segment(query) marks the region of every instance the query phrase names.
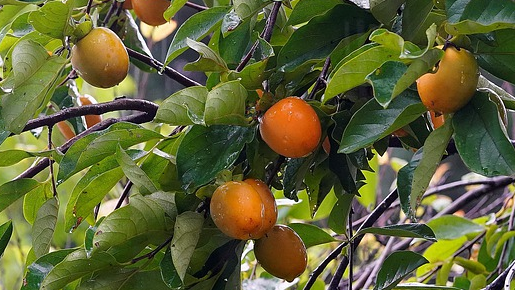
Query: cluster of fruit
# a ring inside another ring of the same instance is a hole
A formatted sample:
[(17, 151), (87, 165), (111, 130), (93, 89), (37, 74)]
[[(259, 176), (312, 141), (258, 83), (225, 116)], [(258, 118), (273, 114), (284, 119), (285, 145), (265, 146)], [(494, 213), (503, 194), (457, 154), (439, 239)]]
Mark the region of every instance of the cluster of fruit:
[(243, 181), (230, 181), (223, 184), (216, 189), (212, 196), (210, 204), (210, 214), (216, 226), (226, 235), (233, 238), (243, 240), (255, 239), (254, 252), (257, 260), (266, 271), (277, 277), (292, 281), (306, 270), (307, 262), (307, 254), (305, 245), (299, 236), (290, 227), (283, 225), (276, 225), (277, 217), (277, 209), (275, 199), (267, 185), (263, 181), (255, 179), (247, 179)]

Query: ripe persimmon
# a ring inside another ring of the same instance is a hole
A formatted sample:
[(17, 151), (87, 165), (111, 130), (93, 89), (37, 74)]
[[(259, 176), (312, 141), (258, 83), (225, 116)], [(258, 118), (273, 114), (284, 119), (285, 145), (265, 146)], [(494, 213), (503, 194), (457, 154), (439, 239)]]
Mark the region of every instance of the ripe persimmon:
[[(84, 118), (86, 124), (86, 128), (89, 128), (102, 121), (102, 117), (99, 115), (85, 115)], [(93, 97), (87, 94), (86, 94), (79, 97), (78, 101), (81, 106), (87, 105), (96, 104), (97, 102)]]
[(67, 140), (69, 140), (76, 136), (75, 132), (74, 131), (70, 125), (65, 121), (61, 121), (57, 123), (56, 124), (56, 125), (58, 129), (65, 138)]
[(305, 101), (296, 97), (287, 97), (276, 103), (267, 110), (261, 119), (259, 128), (262, 139), (267, 143), (269, 147), (277, 153), (286, 157), (293, 158), (303, 157), (311, 153), (318, 145), (321, 139), (322, 134), (320, 121), (314, 109)]
[(434, 72), (426, 73), (417, 80), (417, 88), (421, 99), (423, 103), (428, 109), (442, 114), (455, 112), (467, 104), (475, 92), (479, 77), (479, 70), (477, 62), (473, 54), (464, 49), (458, 49), (450, 45), (445, 51), (443, 57), (440, 61)]
[(436, 129), (443, 125), (445, 121), (444, 119), (444, 115), (440, 114), (439, 113), (437, 117), (437, 115), (434, 111), (430, 111), (430, 118), (433, 125), (433, 128)]
[(244, 240), (260, 238), (274, 226), (277, 219), (277, 212), (275, 199), (266, 184), (259, 180), (252, 179), (248, 179), (244, 181), (230, 181), (223, 184), (216, 189), (212, 196), (210, 203), (210, 214), (215, 224), (223, 233), (232, 238)]
[(107, 88), (112, 87), (120, 83), (127, 76), (129, 68), (129, 59), (128, 54), (124, 45), (118, 36), (112, 31), (103, 27), (98, 27), (93, 29), (82, 38), (73, 46), (71, 60), (72, 65), (77, 72), (85, 81), (94, 86), (102, 88)]
[(123, 9), (125, 9), (129, 10), (133, 9), (132, 2), (132, 0), (125, 0), (123, 3)]
[(290, 282), (303, 273), (307, 266), (307, 253), (306, 248), (302, 240), (292, 228), (282, 225), (276, 225), (263, 237), (255, 241), (254, 252), (257, 260), (266, 271), (275, 276), (286, 280)]
[(131, 0), (133, 9), (137, 17), (143, 22), (149, 25), (154, 26), (158, 26), (164, 24), (170, 20), (164, 18), (163, 14), (167, 9), (170, 5), (171, 2), (168, 0)]

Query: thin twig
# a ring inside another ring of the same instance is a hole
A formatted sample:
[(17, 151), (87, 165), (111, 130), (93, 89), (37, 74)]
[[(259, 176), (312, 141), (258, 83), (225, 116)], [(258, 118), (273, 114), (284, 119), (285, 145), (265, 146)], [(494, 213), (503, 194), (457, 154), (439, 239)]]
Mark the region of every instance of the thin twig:
[(503, 283), (504, 285), (506, 279), (515, 266), (515, 261), (512, 261), (508, 267), (493, 281), (486, 287), (481, 290), (499, 290), (503, 289)]
[(122, 193), (119, 198), (117, 203), (114, 209), (116, 210), (116, 209), (120, 208), (123, 203), (123, 201), (127, 198), (130, 191), (133, 185), (133, 183), (129, 180), (125, 186)]
[(265, 183), (270, 187), (274, 177), (276, 176), (280, 169), (282, 165), (285, 161), (286, 159), (285, 157), (281, 155), (275, 160), (272, 166), (274, 167), (267, 173), (267, 174)]
[[(266, 41), (269, 42), (271, 38), (273, 29), (275, 25), (277, 18), (278, 13), (281, 7), (282, 3), (281, 1), (275, 2), (270, 15), (268, 18), (263, 31), (260, 36), (262, 38)], [(236, 71), (241, 71), (245, 67), (252, 57), (257, 48), (259, 44), (259, 40), (256, 41), (252, 46), (247, 54), (243, 57), (241, 61), (236, 68)]]
[(162, 70), (165, 75), (181, 84), (186, 87), (197, 86), (201, 86), (200, 83), (185, 76), (174, 69), (168, 66), (164, 66), (164, 64), (155, 59), (134, 50), (126, 47), (129, 56), (142, 62), (160, 71)]
[(209, 9), (208, 7), (204, 6), (203, 6), (189, 1), (185, 3), (185, 6), (195, 9), (199, 11), (203, 11)]
[(325, 85), (331, 61), (330, 57), (327, 57), (321, 72), (317, 79), (316, 83), (314, 85), (312, 90), (307, 98), (308, 99), (313, 99), (315, 95), (322, 87), (322, 85), (326, 86)]
[[(366, 220), (362, 223), (358, 230), (359, 231), (366, 228), (371, 227), (379, 218), (390, 206), (398, 197), (398, 193), (396, 189), (389, 194), (385, 198), (368, 216)], [(304, 288), (302, 289), (306, 290), (311, 289), (318, 276), (322, 273), (329, 263), (341, 254), (343, 248), (349, 244), (347, 242), (343, 242), (330, 253), (311, 274)], [(359, 244), (363, 236), (361, 236), (354, 239), (354, 249)], [(347, 256), (344, 256), (341, 263), (346, 267), (348, 264), (348, 260)]]
[(169, 244), (170, 244), (173, 238), (173, 235), (172, 235), (164, 242), (155, 249), (152, 251), (148, 253), (141, 256), (135, 258), (131, 260), (131, 264), (134, 264), (141, 260), (148, 258), (148, 259), (152, 259), (158, 252)]
[[(52, 165), (52, 160), (50, 157), (48, 161), (49, 164), (48, 164), (50, 171), (50, 175), (53, 193), (53, 197), (57, 197), (57, 188), (56, 184), (55, 179), (54, 169)], [(53, 146), (52, 139), (52, 131), (53, 127), (52, 126), (48, 126), (48, 146), (49, 150), (52, 150)]]
[[(499, 274), (503, 264), (505, 262), (504, 260), (506, 256), (508, 248), (508, 242), (506, 242), (503, 246), (503, 247), (498, 263), (497, 267), (495, 272), (499, 271)], [(509, 232), (513, 230), (514, 228), (514, 222), (515, 210), (515, 206), (512, 206), (512, 210), (509, 218), (507, 232)]]
[(88, 14), (90, 14), (93, 2), (93, 0), (88, 0), (88, 3), (87, 4), (85, 13)]
[(349, 212), (348, 225), (348, 234), (350, 242), (349, 253), (349, 279), (348, 290), (352, 290), (353, 272), (353, 264), (354, 250), (353, 243), (354, 243), (352, 239), (353, 237), (353, 230), (352, 226), (353, 220), (352, 218), (353, 212), (352, 206)]

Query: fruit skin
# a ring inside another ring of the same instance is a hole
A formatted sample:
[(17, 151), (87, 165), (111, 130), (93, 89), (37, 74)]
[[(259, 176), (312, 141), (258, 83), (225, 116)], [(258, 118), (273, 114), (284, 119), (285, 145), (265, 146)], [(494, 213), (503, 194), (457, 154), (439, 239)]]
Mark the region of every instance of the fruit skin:
[(56, 125), (59, 130), (65, 138), (67, 140), (69, 140), (76, 136), (76, 135), (71, 126), (65, 121), (61, 121), (57, 123), (56, 124)]
[(132, 10), (133, 8), (132, 4), (132, 0), (125, 0), (123, 3), (123, 9)]
[(307, 254), (305, 245), (299, 236), (289, 227), (282, 225), (276, 225), (262, 238), (255, 241), (254, 252), (257, 260), (266, 271), (275, 276), (286, 280), (290, 282), (303, 273), (307, 266)]
[(475, 92), (479, 77), (479, 70), (477, 62), (473, 55), (465, 49), (457, 50), (454, 46), (449, 46), (445, 51), (443, 58), (441, 60), (435, 73), (428, 73), (420, 77), (417, 81), (417, 88), (421, 99), (424, 105), (430, 110), (443, 114), (455, 112), (467, 104)]
[(169, 21), (163, 17), (163, 14), (170, 5), (170, 0), (131, 0), (133, 9), (138, 18), (143, 22), (149, 25), (154, 26), (159, 26)]
[(321, 139), (322, 134), (320, 121), (314, 109), (305, 101), (296, 97), (287, 97), (276, 103), (267, 110), (261, 119), (259, 128), (262, 139), (267, 143), (269, 147), (277, 153), (286, 157), (293, 158), (303, 157), (311, 153), (318, 145)]
[(77, 42), (73, 47), (71, 61), (72, 65), (77, 72), (85, 81), (94, 86), (102, 88), (110, 88), (120, 83), (127, 76), (129, 68), (129, 58), (124, 45), (118, 36), (112, 31), (103, 27), (93, 28), (85, 37), (84, 37)]
[[(86, 125), (86, 128), (89, 128), (93, 126), (102, 121), (102, 117), (99, 115), (85, 115), (84, 117)], [(89, 105), (96, 104), (97, 102), (93, 97), (87, 94), (86, 94), (82, 96), (79, 96), (79, 105), (83, 106), (85, 105)]]
[(434, 111), (430, 111), (430, 118), (433, 125), (433, 128), (436, 129), (443, 125), (445, 121), (444, 119), (444, 115), (440, 115), (436, 116), (436, 114)]
[(330, 141), (328, 136), (327, 135), (322, 144), (322, 147), (325, 153), (329, 155), (330, 153), (331, 146)]
[(210, 203), (210, 214), (216, 226), (226, 235), (233, 238), (242, 240), (255, 239), (260, 238), (274, 226), (277, 218), (277, 212), (275, 200), (272, 194), (266, 185), (262, 181), (251, 179), (243, 181), (229, 181), (218, 187), (213, 194)]

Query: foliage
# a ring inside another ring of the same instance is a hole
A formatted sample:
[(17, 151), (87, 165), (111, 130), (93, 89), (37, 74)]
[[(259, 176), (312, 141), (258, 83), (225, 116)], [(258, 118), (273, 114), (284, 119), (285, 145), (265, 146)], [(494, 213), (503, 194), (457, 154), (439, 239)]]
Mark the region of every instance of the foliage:
[[(158, 58), (151, 33), (171, 34), (175, 20), (149, 31), (130, 10), (122, 9), (123, 1), (0, 0), (0, 255), (0, 289), (234, 289), (245, 288), (336, 289), (352, 283), (356, 289), (500, 289), (505, 282), (509, 287), (515, 252), (514, 201), (515, 151), (512, 139), (515, 72), (515, 3), (510, 0), (382, 0), (360, 1), (316, 0), (236, 0), (172, 1), (163, 17), (177, 19), (192, 12), (164, 42), (167, 49)], [(219, 184), (249, 178), (264, 180), (272, 189), (279, 207), (278, 223), (289, 224), (308, 248), (308, 270), (290, 283), (270, 276), (257, 263), (250, 242), (231, 239), (216, 228), (209, 214), (209, 199)], [(482, 70), (481, 80), (471, 102), (453, 114), (445, 114), (445, 124), (434, 130), (427, 109), (421, 102), (414, 82), (437, 65), (444, 52), (434, 46), (451, 43), (474, 53)], [(292, 95), (304, 98), (315, 111), (321, 123), (322, 138), (312, 153), (300, 158), (286, 158), (272, 151), (260, 137), (258, 127), (262, 114), (276, 102)], [(111, 28), (123, 41), (131, 60), (131, 73), (120, 85), (106, 90), (93, 87), (77, 76), (70, 62), (70, 50), (91, 26)], [(142, 72), (175, 81), (176, 90), (143, 99), (133, 97), (144, 90)], [(67, 141), (52, 125), (66, 120), (78, 135)], [(85, 115), (103, 115), (105, 120), (87, 129), (85, 125)], [(79, 97), (87, 93), (96, 97), (100, 103), (80, 106)], [(331, 148), (325, 152), (322, 144), (326, 135)], [(444, 182), (450, 174), (461, 181)], [(467, 167), (462, 173), (455, 169), (462, 163)], [(198, 59), (190, 62), (187, 55), (193, 53)]]

